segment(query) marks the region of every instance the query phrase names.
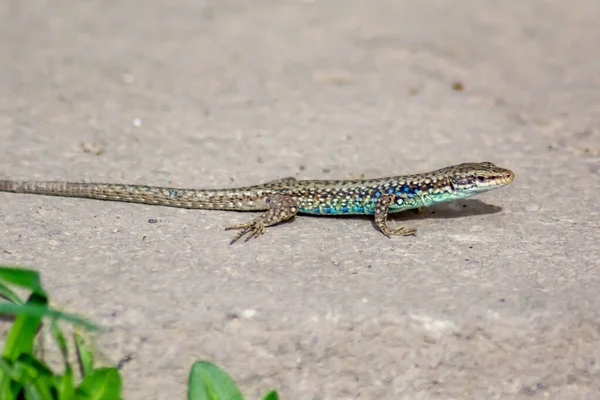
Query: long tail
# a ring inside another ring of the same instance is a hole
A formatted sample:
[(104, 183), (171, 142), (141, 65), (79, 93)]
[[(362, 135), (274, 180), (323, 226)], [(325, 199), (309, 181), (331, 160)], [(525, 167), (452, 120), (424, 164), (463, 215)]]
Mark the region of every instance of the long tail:
[(52, 181), (20, 181), (0, 180), (0, 191), (7, 192), (83, 198), (111, 201), (126, 202), (184, 208), (202, 209), (235, 210), (239, 211), (252, 210), (262, 210), (266, 208), (265, 202), (242, 195), (244, 188), (219, 190), (183, 189), (137, 185), (98, 183), (83, 183)]

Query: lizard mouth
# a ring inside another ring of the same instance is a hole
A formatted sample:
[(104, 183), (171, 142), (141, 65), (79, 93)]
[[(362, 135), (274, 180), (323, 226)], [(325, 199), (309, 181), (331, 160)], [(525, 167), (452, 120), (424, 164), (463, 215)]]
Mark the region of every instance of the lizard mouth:
[(508, 184), (512, 182), (514, 178), (514, 174), (513, 172), (509, 170), (505, 170), (502, 174), (498, 175), (495, 179), (496, 182), (501, 186)]

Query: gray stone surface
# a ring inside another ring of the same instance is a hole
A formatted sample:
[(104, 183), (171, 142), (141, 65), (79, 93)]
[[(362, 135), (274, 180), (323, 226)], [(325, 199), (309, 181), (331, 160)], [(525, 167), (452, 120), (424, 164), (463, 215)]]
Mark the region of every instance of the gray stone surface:
[(276, 387), (285, 399), (600, 399), (599, 199), (600, 195), (600, 5), (597, 0), (563, 1), (361, 1), (357, 0), (143, 1), (6, 0), (0, 8), (0, 177), (147, 183), (192, 187), (219, 187), (257, 183), (278, 177), (341, 178), (420, 172), (453, 163), (488, 160), (516, 171), (513, 185), (467, 200), (397, 217), (395, 222), (419, 227), (418, 237), (386, 239), (366, 218), (331, 219), (306, 216), (273, 228), (258, 240), (230, 247), (224, 225), (247, 220), (251, 214), (184, 210), (87, 200), (0, 194), (0, 263), (36, 267), (59, 307), (88, 316), (110, 328), (97, 341), (101, 361), (112, 363), (131, 355), (123, 370), (126, 399), (184, 399), (188, 369), (196, 358), (214, 361), (231, 373), (251, 400)]

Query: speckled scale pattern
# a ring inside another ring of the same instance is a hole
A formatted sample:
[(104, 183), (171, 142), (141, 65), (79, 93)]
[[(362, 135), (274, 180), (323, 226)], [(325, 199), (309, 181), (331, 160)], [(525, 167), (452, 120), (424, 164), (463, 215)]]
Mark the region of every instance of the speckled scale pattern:
[(364, 180), (296, 180), (293, 176), (253, 186), (225, 189), (185, 189), (126, 184), (62, 182), (46, 181), (20, 181), (0, 180), (0, 191), (70, 197), (76, 197), (186, 208), (244, 211), (267, 211), (248, 223), (232, 225), (227, 229), (241, 229), (234, 242), (247, 233), (246, 240), (264, 233), (267, 227), (293, 217), (298, 213), (321, 215), (333, 215), (368, 214), (375, 215), (376, 224), (386, 236), (414, 234), (415, 230), (405, 228), (391, 229), (386, 226), (387, 214), (415, 208), (426, 207), (435, 203), (465, 198), (509, 184), (514, 178), (513, 172), (489, 162), (460, 164), (425, 173)]
[(315, 181), (299, 181), (298, 187), (292, 187), (282, 192), (298, 199), (299, 213), (318, 215), (320, 214), (331, 215), (374, 214), (377, 201), (383, 194), (394, 194), (397, 202), (389, 207), (395, 210), (420, 207), (420, 203), (414, 195), (421, 190), (405, 181), (393, 180), (391, 177), (386, 183), (365, 181), (326, 181), (328, 185), (320, 185)]

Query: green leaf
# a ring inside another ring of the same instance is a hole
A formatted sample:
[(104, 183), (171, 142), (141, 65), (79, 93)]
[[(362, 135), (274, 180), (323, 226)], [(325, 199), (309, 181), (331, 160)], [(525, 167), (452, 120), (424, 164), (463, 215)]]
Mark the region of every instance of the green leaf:
[(20, 387), (15, 386), (15, 391), (12, 391), (10, 381), (7, 380), (6, 382), (1, 382), (0, 385), (0, 398), (4, 400), (4, 399), (9, 400), (16, 400), (17, 393), (20, 391)]
[(64, 313), (55, 309), (49, 308), (45, 305), (32, 304), (28, 302), (28, 303), (21, 305), (6, 303), (0, 303), (0, 314), (11, 314), (15, 315), (35, 317), (39, 319), (43, 317), (54, 318), (66, 321), (83, 327), (90, 330), (96, 330), (100, 328), (97, 325), (73, 314)]
[(56, 393), (56, 380), (57, 380), (55, 376), (42, 376), (34, 381), (33, 384), (42, 395), (42, 399), (47, 400), (58, 398), (52, 393)]
[(0, 284), (0, 297), (4, 298), (11, 302), (15, 304), (23, 304), (23, 301), (12, 291), (5, 285), (1, 283)]
[(76, 390), (76, 398), (84, 400), (120, 400), (121, 396), (121, 379), (118, 370), (115, 368), (99, 368), (86, 376)]
[[(52, 395), (54, 386), (54, 381), (53, 377), (45, 376), (41, 376), (23, 385), (23, 387), (26, 391), (30, 391), (32, 398), (43, 400), (51, 400), (57, 397)], [(26, 398), (29, 400), (29, 397)]]
[(232, 379), (221, 369), (212, 363), (203, 361), (196, 361), (193, 365), (189, 375), (188, 388), (188, 400), (244, 400)]
[[(13, 379), (14, 376), (13, 363), (3, 358), (0, 358), (0, 371), (3, 372), (8, 379)], [(2, 383), (1, 381), (0, 384)]]
[(58, 387), (59, 397), (60, 400), (75, 400), (75, 390), (73, 378), (73, 371), (70, 365), (66, 363), (65, 370), (65, 374), (61, 377), (56, 377), (59, 381)]
[(93, 372), (94, 359), (91, 347), (86, 344), (85, 340), (79, 333), (75, 332), (74, 335), (75, 344), (81, 370), (81, 376), (85, 377)]
[(262, 399), (265, 400), (278, 400), (279, 398), (278, 393), (274, 390), (270, 392)]
[(68, 362), (68, 347), (65, 339), (63, 334), (58, 326), (57, 320), (52, 320), (51, 327), (51, 332), (58, 346), (62, 356), (66, 365)]
[[(6, 339), (3, 351), (3, 357), (10, 361), (15, 361), (22, 353), (31, 353), (33, 350), (34, 340), (41, 323), (41, 317), (21, 314), (16, 317), (12, 327)], [(37, 294), (32, 294), (29, 298), (26, 305), (4, 304), (0, 304), (0, 314), (3, 307), (12, 307), (18, 309), (25, 307), (36, 307), (42, 309), (46, 308), (47, 300), (46, 296), (41, 296)]]
[(20, 268), (14, 268), (6, 266), (0, 266), (0, 279), (21, 287), (31, 290), (35, 294), (45, 297), (47, 296), (41, 285), (40, 277), (38, 272), (32, 270)]
[(21, 384), (26, 392), (29, 393), (32, 398), (39, 398), (43, 400), (48, 399), (53, 399), (52, 393), (55, 385), (55, 378), (51, 370), (41, 361), (29, 354), (22, 354), (13, 366), (17, 376), (15, 380)]
[(51, 370), (44, 362), (35, 357), (31, 354), (26, 353), (20, 355), (17, 360), (14, 364), (14, 371), (19, 370), (23, 371), (24, 375), (32, 378), (36, 378), (40, 376), (52, 376), (53, 372)]
[(16, 399), (17, 394), (21, 391), (21, 387), (18, 383), (13, 380), (13, 376), (15, 376), (12, 363), (3, 358), (0, 358), (0, 399), (9, 399), (11, 400)]
[(75, 393), (73, 378), (73, 372), (72, 368), (69, 364), (68, 355), (68, 347), (65, 338), (60, 329), (56, 320), (53, 320), (51, 327), (52, 334), (62, 354), (65, 366), (65, 371), (63, 377), (57, 376), (56, 379), (58, 380), (57, 387), (61, 400), (70, 400), (74, 399)]
[(34, 385), (27, 385), (22, 389), (24, 389), (26, 396), (25, 394), (25, 399), (30, 400), (45, 400), (42, 396), (42, 395)]
[[(11, 394), (17, 395), (21, 391), (20, 384), (23, 382), (14, 382), (14, 378), (21, 376), (18, 372), (23, 372), (23, 368), (11, 363), (16, 361), (23, 354), (28, 354), (32, 353), (36, 335), (41, 324), (41, 318), (24, 314), (18, 314), (9, 333), (6, 338), (2, 354), (3, 360), (10, 363), (10, 375), (4, 367), (0, 372), (0, 382), (2, 383), (1, 394), (11, 396)], [(0, 268), (0, 278), (20, 286), (24, 286), (34, 291), (27, 300), (28, 305), (45, 308), (47, 304), (47, 298), (41, 287), (39, 280), (39, 275), (33, 271), (21, 269), (5, 268)], [(3, 307), (10, 307), (18, 308), (26, 306), (22, 304), (0, 303), (0, 314)], [(10, 386), (7, 389), (5, 385)], [(34, 392), (31, 396), (35, 396)]]

